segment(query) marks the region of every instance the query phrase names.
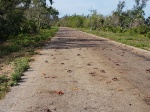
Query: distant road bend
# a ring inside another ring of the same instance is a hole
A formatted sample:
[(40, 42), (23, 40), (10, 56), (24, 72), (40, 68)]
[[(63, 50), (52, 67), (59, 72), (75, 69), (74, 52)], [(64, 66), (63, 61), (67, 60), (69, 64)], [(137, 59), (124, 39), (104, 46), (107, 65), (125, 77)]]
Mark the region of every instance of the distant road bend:
[(8, 93), (4, 99), (0, 101), (0, 112), (150, 112), (150, 52), (136, 48), (128, 46), (103, 38), (99, 37), (69, 28), (64, 28), (62, 27), (51, 41), (45, 44), (45, 45), (38, 55), (34, 56), (35, 61), (31, 63), (31, 67), (25, 74), (22, 78), (22, 80), (18, 86), (11, 88), (11, 92)]

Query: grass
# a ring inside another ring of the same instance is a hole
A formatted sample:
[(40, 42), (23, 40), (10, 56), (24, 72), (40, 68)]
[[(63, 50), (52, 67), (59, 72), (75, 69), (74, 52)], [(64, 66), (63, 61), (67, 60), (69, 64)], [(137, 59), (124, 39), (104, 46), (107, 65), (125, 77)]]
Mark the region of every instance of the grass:
[(26, 71), (29, 67), (30, 56), (34, 54), (35, 54), (35, 50), (39, 48), (47, 41), (53, 37), (58, 30), (58, 28), (54, 28), (54, 27), (50, 29), (45, 29), (41, 30), (39, 34), (31, 34), (33, 35), (26, 34), (28, 35), (21, 34), (14, 38), (10, 39), (5, 42), (1, 43), (0, 50), (0, 69), (4, 64), (5, 63), (10, 64), (8, 63), (13, 62), (14, 67), (14, 71), (11, 75), (11, 76), (4, 75), (0, 75), (0, 99), (2, 99), (9, 90), (10, 86), (16, 86), (21, 79), (21, 75), (22, 76), (24, 71)]
[(9, 83), (10, 78), (7, 77), (9, 76), (3, 75), (1, 76), (0, 77), (0, 99), (2, 99), (9, 90), (8, 81)]
[(9, 87), (12, 86), (16, 86), (18, 83), (20, 79), (21, 81), (21, 76), (22, 76), (24, 71), (25, 71), (29, 68), (29, 64), (27, 63), (29, 63), (29, 59), (24, 57), (22, 58), (18, 58), (13, 62), (14, 64), (14, 71), (11, 75), (11, 77), (9, 77), (6, 75), (4, 75), (0, 76), (0, 99), (2, 99), (9, 90)]
[(24, 71), (25, 71), (29, 68), (29, 64), (27, 63), (29, 63), (29, 59), (24, 57), (22, 58), (18, 58), (14, 61), (14, 65), (15, 69), (14, 67), (14, 73), (12, 73), (11, 77), (11, 81), (10, 85), (13, 86), (17, 85), (19, 80), (21, 80), (21, 76), (22, 76)]
[[(51, 28), (50, 30), (46, 29), (41, 30), (39, 34), (31, 34), (33, 35), (29, 34), (31, 35), (28, 34), (24, 35), (26, 34), (21, 34), (14, 38), (10, 39), (7, 41), (3, 43), (2, 44), (0, 47), (0, 58), (3, 58), (7, 56), (7, 55), (11, 56), (10, 55), (14, 54), (14, 58), (15, 57), (19, 55), (19, 54), (23, 55), (21, 54), (28, 54), (33, 53), (34, 49), (41, 46), (45, 41), (45, 40), (49, 39), (49, 38), (54, 36), (55, 32), (58, 31), (58, 28)], [(14, 53), (16, 53), (16, 55), (15, 55)]]
[(99, 36), (103, 37), (108, 38), (115, 41), (128, 45), (144, 49), (149, 50), (150, 50), (150, 38), (147, 37), (143, 35), (135, 34), (131, 34), (127, 32), (123, 33), (119, 33), (107, 32), (95, 30), (91, 31), (88, 30), (83, 28), (79, 28), (79, 30), (89, 33)]

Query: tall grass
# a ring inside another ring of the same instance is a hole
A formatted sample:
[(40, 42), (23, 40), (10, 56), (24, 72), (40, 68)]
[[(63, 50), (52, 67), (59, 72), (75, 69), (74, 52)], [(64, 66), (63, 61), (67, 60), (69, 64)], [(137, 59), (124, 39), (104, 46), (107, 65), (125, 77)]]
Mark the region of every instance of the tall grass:
[(79, 30), (89, 33), (99, 36), (103, 37), (108, 38), (115, 41), (128, 45), (144, 49), (149, 50), (150, 50), (150, 38), (147, 37), (143, 35), (137, 34), (132, 34), (128, 32), (122, 33), (105, 32), (103, 31), (93, 30), (91, 31), (87, 29), (79, 28)]
[(29, 63), (29, 59), (24, 57), (23, 58), (19, 58), (14, 61), (14, 68), (15, 66), (14, 71), (11, 76), (11, 84), (9, 85), (13, 85), (11, 86), (16, 85), (17, 85), (18, 81), (21, 80), (21, 76), (22, 76), (24, 71), (25, 71), (29, 68), (29, 64), (27, 63)]
[(3, 75), (1, 76), (0, 77), (0, 99), (4, 97), (5, 95), (9, 90), (8, 81), (9, 83), (10, 78), (7, 77), (9, 76)]

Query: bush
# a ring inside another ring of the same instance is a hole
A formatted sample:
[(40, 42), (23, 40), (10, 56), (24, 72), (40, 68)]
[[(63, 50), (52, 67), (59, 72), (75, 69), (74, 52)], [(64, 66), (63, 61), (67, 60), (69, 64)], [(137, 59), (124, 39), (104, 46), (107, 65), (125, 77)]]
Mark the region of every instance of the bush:
[(17, 73), (13, 73), (12, 76), (12, 81), (17, 81), (18, 82), (21, 78), (21, 77), (20, 73), (16, 72)]
[(18, 72), (22, 72), (26, 71), (29, 67), (28, 63), (29, 61), (29, 59), (25, 58), (19, 58), (14, 61), (15, 67), (15, 71)]
[(117, 29), (115, 28), (111, 28), (110, 31), (113, 31), (111, 32), (116, 33), (117, 31)]
[(146, 35), (146, 37), (150, 39), (150, 30)]
[(0, 77), (0, 86), (3, 82), (4, 83), (9, 81), (9, 78), (5, 75), (1, 76)]
[(9, 79), (8, 76), (4, 75), (0, 76), (0, 99), (4, 97), (4, 96), (9, 90), (8, 83)]
[(8, 55), (12, 53), (12, 52), (16, 52), (20, 50), (21, 50), (20, 46), (16, 44), (11, 44), (13, 45), (4, 46), (0, 46), (0, 52), (1, 56)]
[(131, 28), (133, 29), (129, 29), (127, 32), (132, 36), (136, 35), (137, 33), (137, 28)]
[(137, 30), (139, 34), (146, 34), (150, 31), (150, 27), (146, 25), (142, 25), (138, 27), (137, 26)]
[(29, 21), (24, 22), (24, 25), (23, 23), (21, 29), (23, 33), (33, 33), (37, 32), (37, 27), (36, 22), (35, 22), (31, 20)]
[(116, 31), (119, 33), (123, 33), (123, 28), (119, 26), (116, 28)]

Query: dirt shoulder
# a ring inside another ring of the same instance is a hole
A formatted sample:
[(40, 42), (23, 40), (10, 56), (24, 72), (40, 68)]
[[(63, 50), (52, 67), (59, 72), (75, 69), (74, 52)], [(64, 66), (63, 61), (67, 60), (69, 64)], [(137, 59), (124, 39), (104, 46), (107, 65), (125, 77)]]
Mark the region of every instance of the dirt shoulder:
[(102, 38), (98, 37), (85, 33), (75, 30), (67, 28), (60, 28), (60, 29), (56, 36), (49, 42), (45, 46), (40, 52), (40, 54), (34, 57), (35, 61), (31, 64), (31, 68), (26, 72), (18, 86), (12, 88), (10, 92), (6, 95), (5, 99), (0, 101), (0, 112), (66, 112), (148, 112), (150, 109), (150, 52), (121, 44)]

